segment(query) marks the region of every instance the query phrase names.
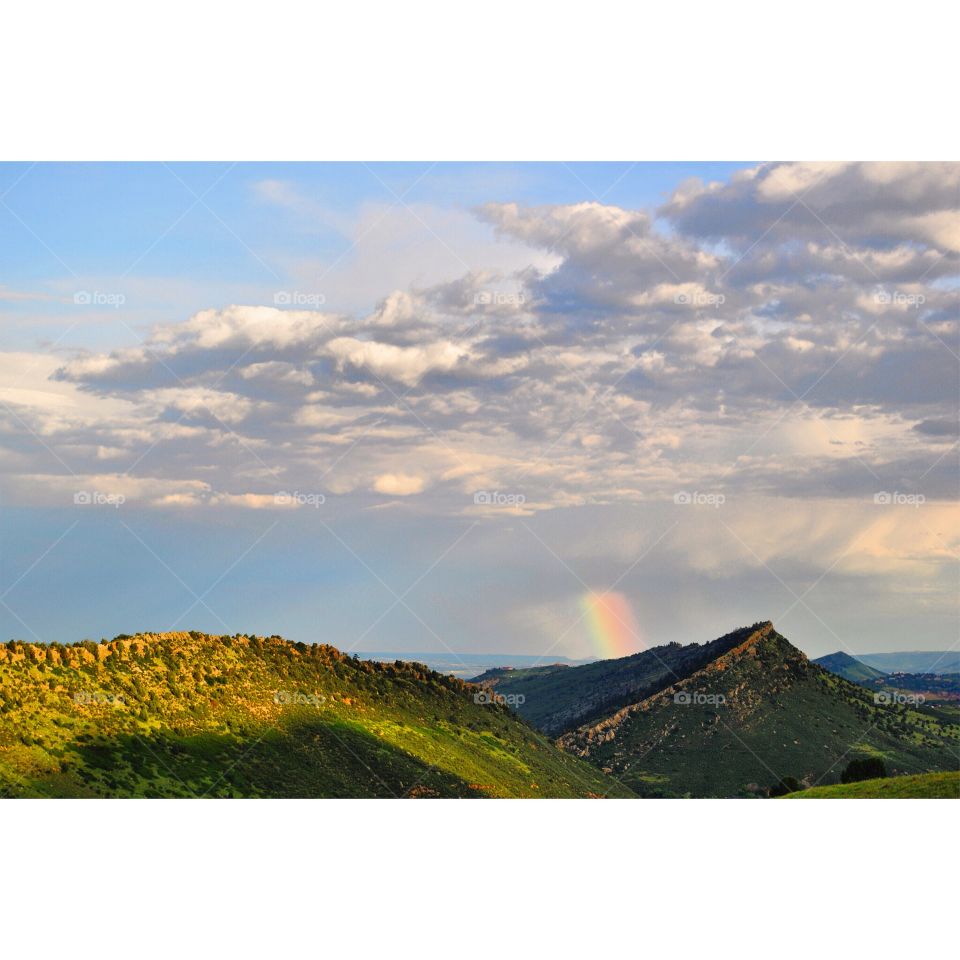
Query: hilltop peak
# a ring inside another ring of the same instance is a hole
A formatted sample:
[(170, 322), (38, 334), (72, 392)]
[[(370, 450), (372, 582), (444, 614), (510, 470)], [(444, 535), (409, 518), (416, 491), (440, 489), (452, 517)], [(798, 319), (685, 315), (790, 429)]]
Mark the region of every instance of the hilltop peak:
[(824, 669), (855, 683), (870, 683), (876, 680), (880, 680), (886, 676), (884, 672), (869, 665), (843, 651), (840, 651), (818, 658), (812, 662)]
[(838, 665), (852, 665), (862, 663), (858, 659), (843, 651), (837, 651), (833, 653), (819, 658), (814, 662), (823, 663), (830, 661)]

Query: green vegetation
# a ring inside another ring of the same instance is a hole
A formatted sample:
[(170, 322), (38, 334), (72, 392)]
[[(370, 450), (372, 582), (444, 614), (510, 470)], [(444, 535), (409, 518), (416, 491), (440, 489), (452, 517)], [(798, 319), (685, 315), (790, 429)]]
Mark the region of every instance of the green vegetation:
[(952, 772), (914, 775), (859, 781), (854, 783), (815, 787), (788, 795), (785, 799), (842, 799), (846, 798), (861, 799), (911, 799), (915, 798), (938, 799), (960, 799), (960, 772)]
[(854, 683), (866, 684), (872, 681), (881, 681), (887, 677), (883, 671), (870, 666), (843, 652), (838, 652), (812, 661), (817, 665)]
[(801, 788), (801, 784), (795, 778), (787, 776), (770, 787), (768, 791), (768, 796), (773, 797), (780, 797), (796, 791)]
[(563, 752), (500, 705), (475, 702), (476, 688), (413, 663), (380, 664), (351, 658), (328, 646), (290, 643), (278, 637), (224, 636), (178, 633), (128, 636), (98, 643), (36, 645), (13, 642), (0, 647), (0, 793), (17, 796), (114, 797), (557, 797), (630, 796), (631, 792), (587, 763)]
[(878, 757), (872, 756), (852, 760), (846, 767), (841, 775), (840, 780), (841, 784), (847, 784), (865, 780), (884, 778), (888, 775), (883, 760)]
[(955, 770), (960, 764), (960, 727), (896, 702), (877, 706), (870, 692), (813, 664), (766, 622), (731, 635), (740, 642), (719, 645), (726, 650), (706, 665), (641, 700), (562, 736), (558, 742), (566, 749), (595, 763), (643, 796), (747, 797), (782, 792), (781, 784), (835, 782), (850, 759), (876, 757), (894, 774)]
[(495, 689), (497, 694), (516, 697), (516, 711), (538, 729), (555, 736), (609, 715), (622, 707), (632, 704), (701, 668), (749, 636), (751, 628), (744, 628), (704, 645), (692, 644), (685, 646), (675, 643), (659, 646), (625, 658), (599, 661), (576, 667), (557, 665), (533, 668), (492, 670), (474, 679), (476, 683)]

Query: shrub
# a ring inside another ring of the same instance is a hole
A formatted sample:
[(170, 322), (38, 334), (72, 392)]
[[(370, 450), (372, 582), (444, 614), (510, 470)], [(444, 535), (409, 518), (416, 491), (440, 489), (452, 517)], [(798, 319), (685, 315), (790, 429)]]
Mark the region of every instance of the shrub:
[(841, 783), (846, 784), (866, 780), (887, 777), (887, 772), (884, 762), (878, 758), (871, 757), (852, 760), (846, 767), (841, 775)]

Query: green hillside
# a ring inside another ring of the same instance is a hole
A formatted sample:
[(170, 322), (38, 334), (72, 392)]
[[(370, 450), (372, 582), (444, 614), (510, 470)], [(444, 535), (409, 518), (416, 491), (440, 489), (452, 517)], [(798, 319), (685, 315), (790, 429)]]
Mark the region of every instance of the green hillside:
[(915, 775), (867, 780), (848, 784), (836, 784), (828, 786), (820, 786), (789, 794), (782, 799), (840, 799), (844, 798), (865, 799), (869, 798), (888, 799), (911, 799), (916, 798), (939, 799), (960, 799), (960, 772), (951, 772)]
[(807, 783), (836, 781), (845, 764), (856, 757), (881, 757), (890, 773), (916, 773), (956, 769), (960, 764), (960, 726), (943, 722), (899, 704), (874, 705), (872, 693), (811, 663), (767, 622), (740, 632), (744, 639), (703, 667), (651, 696), (561, 737), (558, 742), (566, 749), (590, 760), (644, 796), (763, 796), (771, 786), (788, 777)]
[(178, 633), (129, 637), (64, 646), (15, 643), (0, 646), (0, 794), (28, 797), (394, 797), (398, 796), (499, 797), (630, 796), (630, 792), (592, 766), (564, 752), (497, 703), (476, 702), (477, 689), (418, 664), (383, 664), (353, 659), (328, 646), (296, 644), (277, 638)]
[(594, 720), (599, 720), (620, 708), (636, 702), (700, 668), (745, 639), (751, 628), (744, 628), (704, 645), (673, 643), (656, 647), (624, 658), (598, 661), (575, 667), (559, 665), (520, 669), (490, 670), (473, 681), (491, 687), (499, 695), (515, 698), (517, 712), (538, 729), (555, 736)]
[(833, 654), (818, 658), (813, 662), (827, 670), (852, 682), (865, 685), (870, 684), (874, 681), (881, 681), (887, 676), (884, 672), (866, 664), (844, 652), (837, 652)]

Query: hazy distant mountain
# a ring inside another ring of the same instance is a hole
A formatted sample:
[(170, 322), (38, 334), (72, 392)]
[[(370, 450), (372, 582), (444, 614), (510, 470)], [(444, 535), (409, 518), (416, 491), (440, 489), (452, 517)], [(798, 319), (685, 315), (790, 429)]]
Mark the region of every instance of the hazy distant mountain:
[(11, 642), (0, 648), (0, 792), (19, 796), (116, 797), (395, 797), (400, 796), (543, 797), (629, 796), (631, 792), (529, 728), (482, 690), (414, 663), (381, 664), (353, 659), (328, 646), (290, 643), (278, 637), (206, 636), (195, 632), (121, 638), (66, 646)]
[(469, 679), (485, 671), (501, 667), (518, 668), (527, 668), (544, 663), (555, 664), (577, 665), (591, 662), (590, 659), (573, 660), (562, 656), (548, 656), (489, 653), (429, 652), (359, 652), (355, 653), (361, 659), (382, 662), (402, 661), (423, 663), (440, 673), (453, 675), (465, 680)]
[(901, 672), (906, 673), (960, 673), (960, 650), (949, 651), (917, 652), (912, 651), (888, 653), (880, 653), (857, 655), (860, 661), (887, 673)]
[(855, 683), (866, 685), (874, 681), (881, 680), (886, 676), (885, 672), (870, 666), (844, 652), (837, 652), (816, 659), (812, 661), (829, 671)]

